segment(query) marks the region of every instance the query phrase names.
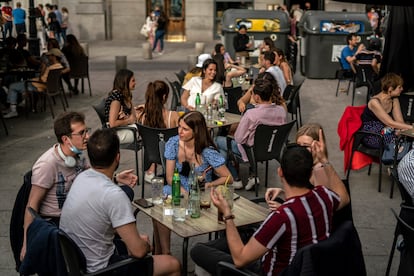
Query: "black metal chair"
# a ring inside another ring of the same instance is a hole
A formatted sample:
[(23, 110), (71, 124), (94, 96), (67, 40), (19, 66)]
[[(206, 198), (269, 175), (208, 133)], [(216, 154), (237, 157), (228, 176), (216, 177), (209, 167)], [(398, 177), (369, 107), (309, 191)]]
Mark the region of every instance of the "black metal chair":
[[(258, 186), (257, 179), (258, 173), (257, 162), (266, 162), (265, 181), (265, 187), (267, 187), (268, 175), (268, 161), (275, 159), (279, 162), (281, 158), (282, 152), (287, 143), (290, 132), (295, 122), (295, 120), (286, 124), (277, 126), (259, 125), (257, 126), (254, 137), (254, 143), (252, 147), (244, 144), (242, 145), (248, 157), (255, 181), (255, 195), (258, 196)], [(236, 155), (231, 151), (231, 136), (227, 136), (227, 143), (229, 158), (235, 159)]]
[[(411, 213), (414, 219), (414, 205), (412, 199), (410, 195), (399, 180), (398, 175), (397, 169), (396, 167), (392, 169), (391, 175), (394, 182), (397, 183), (398, 189), (399, 189), (402, 201), (400, 205), (400, 216), (406, 216)], [(390, 272), (393, 258), (397, 242), (398, 236), (402, 234), (402, 228), (404, 227), (398, 216), (396, 216), (397, 220), (396, 226), (395, 228), (393, 241), (387, 265), (386, 276), (388, 276)], [(394, 211), (392, 212), (396, 215)]]
[(142, 192), (142, 197), (144, 197), (144, 176), (145, 172), (153, 163), (157, 164), (161, 164), (163, 169), (163, 174), (165, 174), (164, 148), (165, 142), (167, 142), (169, 138), (178, 134), (178, 127), (165, 129), (147, 127), (141, 124), (137, 124), (138, 126), (138, 131), (140, 135), (142, 140), (143, 150), (141, 154), (142, 158), (142, 176), (141, 183), (143, 183)]
[[(128, 130), (133, 132), (134, 134), (134, 140), (132, 143), (128, 144), (120, 144), (120, 148), (123, 149), (129, 150), (133, 150), (135, 154), (135, 171), (137, 175), (139, 173), (138, 156), (138, 151), (141, 150), (142, 145), (140, 140), (138, 136), (138, 129), (133, 127), (123, 126), (114, 128), (116, 130)], [(105, 116), (105, 103), (106, 99), (105, 98), (97, 105), (93, 105), (93, 107), (97, 114), (101, 122), (102, 128), (106, 128), (108, 127)], [(143, 187), (141, 188), (144, 189), (144, 184), (142, 183)]]
[[(67, 99), (62, 86), (61, 75), (62, 69), (55, 69), (49, 71), (46, 83), (40, 81), (30, 80), (25, 80), (26, 104), (26, 116), (27, 116), (30, 105), (35, 111), (36, 107), (36, 99), (39, 98), (42, 100), (42, 110), (46, 109), (46, 102), (47, 100), (53, 119), (55, 116), (53, 106), (55, 103), (54, 97), (59, 96), (61, 100), (64, 111), (66, 111), (66, 107), (69, 107)], [(28, 83), (37, 83), (46, 84), (46, 89), (44, 92), (32, 91), (28, 90)]]
[(172, 98), (171, 103), (170, 110), (176, 110), (177, 106), (180, 106), (181, 104), (181, 86), (179, 82), (177, 81), (170, 81), (167, 77), (166, 80), (170, 86), (172, 94)]
[[(298, 129), (302, 124), (301, 104), (300, 103), (300, 90), (302, 85), (304, 81), (302, 81), (297, 85), (293, 85), (293, 91), (292, 89), (289, 94), (289, 98), (286, 101), (288, 113), (292, 114), (291, 115), (291, 119), (296, 121), (296, 128)], [(285, 90), (287, 93), (288, 91)]]
[(8, 129), (6, 123), (4, 119), (3, 114), (4, 113), (0, 112), (0, 119), (4, 128), (6, 135), (7, 137), (8, 135)]
[(354, 64), (354, 67), (356, 71), (353, 88), (352, 97), (352, 107), (354, 104), (355, 95), (356, 91), (356, 88), (363, 87), (367, 87), (366, 103), (369, 103), (368, 102), (370, 98), (373, 94), (373, 89), (374, 91), (373, 85), (375, 73), (371, 65), (364, 65)]
[[(336, 275), (340, 276), (357, 275), (362, 276), (366, 275), (365, 261), (362, 252), (361, 243), (356, 229), (351, 221), (346, 221), (339, 226), (331, 235), (328, 239), (319, 242), (315, 244), (308, 245), (299, 249), (289, 266), (279, 275), (283, 276), (314, 275)], [(259, 275), (245, 268), (236, 268), (233, 264), (222, 261), (217, 264), (217, 276), (231, 275), (252, 276)]]
[(355, 78), (355, 74), (350, 70), (344, 69), (340, 57), (337, 57), (340, 67), (341, 68), (336, 71), (336, 77), (338, 80), (336, 91), (336, 96), (338, 96), (338, 94), (341, 82), (346, 81), (348, 81), (347, 90), (347, 95), (349, 94), (349, 90), (351, 82), (352, 83), (354, 83)]
[(186, 74), (186, 72), (182, 70), (181, 70), (178, 72), (174, 73), (177, 77), (177, 78), (179, 81), (180, 86), (183, 82)]
[[(349, 181), (349, 177), (351, 169), (352, 162), (354, 155), (355, 151), (357, 151), (372, 157), (376, 158), (379, 162), (379, 169), (378, 188), (378, 192), (381, 192), (382, 176), (382, 164), (381, 159), (384, 149), (383, 136), (377, 133), (370, 132), (361, 130), (358, 130), (354, 135), (354, 140), (353, 142), (351, 155), (349, 161), (348, 168), (346, 176), (346, 180)], [(363, 141), (366, 136), (374, 136), (381, 140), (380, 148), (371, 148), (364, 145)], [(372, 164), (369, 164), (368, 175), (370, 175), (371, 171)]]
[(229, 88), (224, 88), (224, 93), (227, 100), (228, 108), (226, 109), (226, 113), (227, 112), (235, 114), (241, 114), (238, 107), (237, 102), (242, 96), (243, 95), (243, 91), (241, 86), (237, 87)]
[(84, 79), (87, 79), (89, 88), (89, 92), (90, 96), (92, 96), (91, 83), (90, 84), (89, 69), (89, 57), (87, 56), (82, 56), (78, 58), (71, 64), (70, 63), (71, 68), (70, 73), (70, 78), (73, 79), (80, 79), (81, 81), (81, 89), (82, 95), (84, 92)]

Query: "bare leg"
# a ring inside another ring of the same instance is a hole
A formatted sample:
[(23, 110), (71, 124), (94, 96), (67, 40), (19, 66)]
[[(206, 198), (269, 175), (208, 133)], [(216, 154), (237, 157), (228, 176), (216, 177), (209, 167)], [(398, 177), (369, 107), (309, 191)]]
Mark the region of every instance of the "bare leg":
[(153, 220), (154, 236), (154, 241), (155, 255), (162, 254), (170, 255), (171, 254), (170, 249), (170, 245), (171, 231), (166, 227), (160, 223)]
[(181, 272), (181, 266), (179, 262), (175, 257), (167, 255), (155, 255), (157, 256), (153, 256), (154, 263), (153, 268), (154, 266), (154, 271), (153, 275), (175, 275), (179, 276)]

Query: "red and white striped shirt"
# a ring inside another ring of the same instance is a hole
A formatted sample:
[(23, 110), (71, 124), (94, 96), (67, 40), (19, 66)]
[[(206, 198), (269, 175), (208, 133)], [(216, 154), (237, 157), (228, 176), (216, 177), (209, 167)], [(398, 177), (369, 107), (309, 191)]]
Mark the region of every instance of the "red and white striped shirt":
[(266, 275), (277, 275), (290, 264), (298, 249), (310, 244), (319, 242), (328, 238), (331, 231), (333, 213), (337, 208), (339, 204), (339, 196), (335, 193), (323, 186), (316, 186), (315, 188), (304, 195), (290, 198), (275, 211), (270, 214), (260, 227), (254, 234), (255, 239), (269, 250), (262, 258), (262, 266), (263, 270)]

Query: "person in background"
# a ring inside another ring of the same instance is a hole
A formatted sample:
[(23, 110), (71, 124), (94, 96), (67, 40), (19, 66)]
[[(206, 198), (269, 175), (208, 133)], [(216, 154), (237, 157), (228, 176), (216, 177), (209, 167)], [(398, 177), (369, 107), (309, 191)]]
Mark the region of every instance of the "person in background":
[(203, 53), (205, 54), (201, 54), (198, 56), (197, 63), (194, 68), (193, 68), (185, 75), (184, 80), (182, 85), (184, 86), (191, 78), (196, 77), (200, 77), (202, 73), (203, 63), (208, 59), (212, 59), (211, 55), (207, 53)]
[(284, 78), (286, 82), (286, 85), (293, 85), (293, 76), (290, 64), (288, 63), (284, 54), (283, 50), (279, 48), (275, 48), (274, 52), (275, 54), (275, 60), (274, 64), (280, 68), (282, 70)]
[(21, 8), (21, 2), (17, 2), (16, 4), (16, 8), (14, 10), (13, 8), (12, 14), (14, 22), (16, 28), (16, 32), (17, 34), (26, 33), (26, 27), (25, 22), (26, 16), (26, 12), (25, 10)]
[[(90, 128), (86, 127), (85, 121), (85, 117), (82, 113), (74, 112), (67, 112), (59, 115), (56, 119), (53, 126), (57, 142), (39, 158), (33, 166), (32, 171), (32, 186), (28, 200), (27, 207), (31, 207), (41, 216), (48, 219), (52, 222), (59, 226), (61, 211), (68, 192), (78, 174), (89, 168), (89, 161), (84, 153), (89, 137)], [(122, 183), (121, 189), (128, 195), (131, 201), (134, 196), (133, 189), (137, 181), (137, 176), (133, 174), (133, 170), (125, 170), (113, 176), (116, 183)], [(26, 208), (24, 219), (24, 228), (25, 230), (23, 244), (21, 252), (21, 259), (22, 261), (26, 253), (26, 230), (33, 220), (32, 216)]]
[(212, 59), (208, 59), (203, 62), (202, 75), (199, 77), (193, 77), (182, 87), (184, 90), (181, 96), (181, 105), (190, 110), (195, 110), (196, 106), (195, 101), (197, 94), (200, 94), (201, 100), (201, 104), (211, 103), (215, 103), (219, 99), (220, 95), (224, 98), (224, 94), (223, 89), (221, 84), (215, 82), (217, 71), (217, 63)]
[(6, 1), (4, 5), (3, 5), (1, 9), (2, 15), (2, 20), (4, 21), (3, 30), (3, 42), (8, 36), (12, 36), (13, 28), (12, 8), (9, 4), (9, 1)]
[[(197, 111), (192, 111), (179, 118), (179, 124), (178, 135), (170, 138), (165, 145), (166, 171), (166, 180), (168, 185), (164, 185), (164, 195), (170, 195), (172, 191), (172, 180), (175, 168), (180, 172), (181, 188), (181, 194), (187, 197), (190, 188), (188, 180), (191, 164), (195, 164), (195, 173), (199, 173), (203, 175), (206, 182), (205, 187), (213, 187), (224, 184), (228, 177), (228, 185), (233, 182), (229, 171), (225, 164), (225, 160), (218, 151), (212, 139), (208, 129), (203, 115)], [(155, 254), (170, 254), (170, 230), (159, 222), (154, 222), (154, 230)], [(213, 181), (213, 171), (217, 177)]]
[(217, 54), (217, 53), (221, 53), (223, 55), (224, 59), (224, 64), (235, 64), (235, 61), (232, 59), (230, 55), (226, 50), (223, 44), (221, 43), (219, 43), (215, 45), (215, 50), (214, 48), (213, 56)]
[(36, 20), (36, 24), (37, 36), (40, 40), (41, 50), (45, 50), (46, 48), (45, 28), (46, 27), (45, 18), (45, 13), (43, 4), (38, 4), (38, 5), (35, 10)]
[(29, 68), (33, 69), (38, 70), (41, 64), (41, 62), (27, 50), (26, 49), (27, 43), (28, 43), (26, 34), (22, 33), (21, 33), (17, 35), (17, 47), (16, 49), (24, 59), (27, 66)]
[[(66, 36), (66, 42), (62, 49), (62, 51), (67, 59), (69, 63), (70, 67), (74, 67), (74, 65), (77, 61), (78, 59), (82, 57), (86, 57), (86, 54), (83, 48), (80, 44), (76, 37), (72, 34), (70, 34)], [(74, 86), (70, 81), (70, 76), (68, 75), (64, 75), (63, 79), (69, 88), (75, 95), (79, 94), (78, 86), (79, 84), (79, 79), (75, 79), (74, 82)]]
[[(179, 116), (176, 111), (167, 110), (165, 106), (168, 98), (169, 92), (169, 87), (164, 81), (158, 80), (153, 81), (148, 84), (147, 89), (145, 95), (145, 105), (139, 106), (136, 110), (137, 123), (154, 128), (173, 128), (178, 126), (178, 120)], [(152, 164), (150, 168), (146, 171), (144, 179), (146, 182), (150, 182), (155, 175), (155, 164)]]
[(287, 85), (286, 86), (286, 81), (284, 77), (283, 73), (279, 66), (274, 65), (275, 61), (275, 53), (272, 51), (268, 52), (264, 52), (263, 57), (262, 66), (261, 72), (267, 72), (271, 73), (277, 82), (280, 89), (280, 93), (283, 97), (283, 93)]
[(373, 72), (375, 73), (374, 76), (367, 76), (368, 80), (373, 80), (379, 73), (380, 66), (382, 61), (381, 46), (381, 41), (379, 38), (375, 37), (371, 37), (369, 41), (367, 49), (364, 49), (359, 52), (356, 56), (357, 62), (359, 65), (371, 65)]
[[(136, 82), (133, 72), (127, 69), (122, 69), (117, 72), (114, 81), (112, 90), (109, 94), (105, 102), (105, 117), (108, 127), (112, 128), (122, 126), (127, 126), (136, 128), (136, 115), (132, 101), (132, 90), (135, 90)], [(117, 131), (121, 144), (128, 144), (133, 143), (135, 132), (127, 129), (123, 129)]]
[[(137, 228), (136, 219), (132, 211), (130, 202), (123, 192), (112, 180), (114, 173), (120, 162), (120, 156), (119, 139), (113, 129), (101, 129), (93, 133), (87, 145), (88, 154), (92, 168), (80, 173), (74, 182), (62, 209), (60, 228), (76, 243), (85, 256), (87, 272), (93, 272), (130, 257), (142, 258), (151, 252), (151, 245), (148, 235), (140, 234)], [(180, 263), (175, 257), (164, 255), (153, 256), (153, 275), (180, 275)], [(141, 262), (133, 262), (118, 269), (110, 275), (133, 275), (148, 274)], [(119, 253), (114, 243), (115, 233), (119, 235), (128, 250), (126, 254)]]
[[(384, 128), (390, 128), (394, 130), (412, 129), (413, 126), (404, 122), (403, 116), (401, 110), (400, 103), (398, 98), (403, 89), (403, 79), (395, 73), (387, 73), (381, 80), (381, 92), (375, 95), (370, 99), (361, 116), (362, 124), (362, 130), (380, 134)], [(379, 148), (382, 141), (378, 137), (369, 135), (363, 139), (363, 143), (367, 146), (373, 148)], [(394, 140), (396, 136), (396, 132), (389, 135), (383, 135), (384, 143), (388, 144)]]
[(239, 28), (238, 33), (234, 36), (233, 41), (233, 46), (236, 53), (236, 58), (238, 57), (242, 57), (242, 56), (247, 58), (250, 56), (249, 55), (247, 50), (253, 46), (247, 34), (247, 27), (244, 25), (240, 25)]
[[(48, 66), (42, 70), (40, 76), (32, 79), (35, 82), (30, 82), (26, 85), (28, 90), (33, 91), (43, 92), (47, 89), (46, 84), (48, 75), (51, 70), (60, 69), (64, 68), (60, 62), (60, 59), (62, 54), (60, 50), (56, 49), (52, 49), (45, 54), (49, 60)], [(15, 82), (10, 85), (9, 90), (8, 97), (8, 101), (10, 104), (10, 111), (2, 117), (6, 118), (13, 118), (18, 116), (17, 109), (18, 98), (19, 94), (23, 94), (25, 91), (25, 81), (18, 81), (20, 82)]]
[[(234, 136), (234, 140), (231, 141), (231, 146), (233, 154), (238, 155), (237, 159), (241, 159), (246, 162), (249, 160), (242, 146), (243, 143), (253, 147), (255, 133), (257, 126), (261, 124), (268, 125), (281, 125), (286, 123), (286, 119), (287, 113), (283, 106), (273, 104), (271, 100), (273, 92), (273, 85), (269, 80), (257, 79), (253, 89), (253, 96), (257, 105), (244, 113), (236, 130)], [(234, 180), (233, 185), (235, 189), (240, 189), (244, 187), (236, 169), (231, 164), (229, 159), (227, 163)], [(216, 136), (216, 142), (221, 154), (227, 157), (227, 137), (221, 136)], [(253, 176), (250, 176), (245, 187), (246, 190), (251, 190), (255, 185), (255, 180)], [(257, 183), (259, 183), (258, 177), (256, 177)]]
[(69, 12), (67, 8), (66, 7), (62, 7), (62, 13), (61, 11), (62, 16), (61, 31), (61, 33), (64, 45), (66, 43), (66, 39), (67, 31), (69, 27)]
[(158, 42), (160, 43), (160, 49), (159, 54), (162, 55), (164, 50), (164, 38), (168, 21), (168, 19), (164, 11), (160, 10), (159, 11), (159, 15), (157, 16), (156, 25), (155, 23), (156, 28), (155, 35), (154, 43), (152, 49), (154, 53)]
[[(226, 233), (225, 237), (207, 242), (194, 245), (190, 253), (195, 264), (213, 275), (220, 260), (232, 263), (238, 268), (245, 267), (261, 275), (278, 275), (288, 266), (299, 249), (307, 245), (328, 239), (332, 230), (331, 223), (334, 211), (340, 209), (349, 203), (349, 196), (340, 178), (333, 169), (324, 153), (324, 141), (321, 137), (318, 142), (313, 142), (312, 151), (325, 164), (324, 169), (329, 179), (329, 187), (319, 185), (314, 188), (309, 182), (313, 166), (313, 156), (306, 148), (299, 146), (288, 147), (283, 154), (277, 173), (282, 183), (282, 187), (287, 199), (276, 211), (272, 211), (251, 237), (246, 234), (240, 234), (234, 222), (235, 218), (227, 202), (220, 193), (211, 189), (211, 198), (214, 205), (222, 212), (225, 223)], [(278, 194), (272, 193), (266, 196), (268, 200), (273, 200)]]
[(341, 62), (343, 69), (348, 70), (348, 75), (352, 75), (356, 72), (355, 69), (352, 64), (356, 61), (356, 57), (360, 51), (361, 51), (366, 47), (361, 43), (358, 47), (359, 41), (358, 37), (355, 33), (351, 33), (346, 36), (347, 46), (345, 46), (341, 52)]

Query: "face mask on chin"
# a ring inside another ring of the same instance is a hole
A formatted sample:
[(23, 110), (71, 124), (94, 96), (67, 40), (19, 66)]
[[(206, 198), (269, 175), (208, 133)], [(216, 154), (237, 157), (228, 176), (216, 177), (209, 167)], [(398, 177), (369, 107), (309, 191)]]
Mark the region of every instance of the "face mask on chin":
[(78, 155), (82, 154), (82, 150), (79, 149), (73, 145), (70, 139), (69, 138), (70, 145), (71, 143), (70, 149), (71, 151), (77, 155)]

